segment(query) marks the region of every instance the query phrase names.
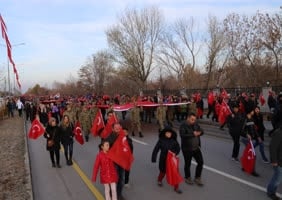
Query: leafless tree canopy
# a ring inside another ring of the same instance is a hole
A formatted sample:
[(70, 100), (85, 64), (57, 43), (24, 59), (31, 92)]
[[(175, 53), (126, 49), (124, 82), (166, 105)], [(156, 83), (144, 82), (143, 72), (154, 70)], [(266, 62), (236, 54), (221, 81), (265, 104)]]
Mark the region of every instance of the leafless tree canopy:
[(127, 9), (119, 18), (118, 22), (107, 30), (106, 33), (109, 46), (113, 51), (119, 64), (125, 68), (130, 79), (140, 82), (143, 86), (146, 82), (148, 77), (153, 69), (153, 63), (156, 50), (160, 38), (160, 34), (162, 30), (163, 19), (159, 9), (153, 7), (149, 8), (145, 8), (141, 10), (131, 9)]
[[(82, 93), (108, 93), (112, 94), (119, 93), (137, 94), (139, 90), (148, 88), (177, 89), (184, 87), (188, 89), (208, 89), (214, 87), (246, 87), (263, 86), (268, 80), (274, 85), (281, 85), (282, 75), (281, 71), (282, 53), (282, 8), (275, 13), (265, 13), (257, 12), (253, 14), (245, 15), (234, 13), (228, 14), (222, 21), (214, 16), (208, 16), (206, 31), (200, 35), (197, 27), (199, 23), (191, 16), (175, 20), (172, 24), (165, 23), (164, 17), (159, 9), (154, 6), (141, 9), (127, 9), (120, 13), (118, 20), (107, 29), (105, 33), (108, 41), (109, 51), (99, 51), (93, 54), (79, 70), (79, 81), (72, 80), (64, 84), (58, 83), (53, 86), (69, 93), (78, 88), (77, 94)], [(29, 90), (38, 93), (38, 91), (46, 92), (37, 85)], [(200, 59), (199, 50), (207, 56)]]
[(85, 65), (80, 68), (79, 75), (79, 81), (82, 87), (83, 88), (87, 91), (100, 94), (104, 92), (105, 86), (110, 80), (113, 72), (114, 72), (113, 63), (113, 57), (106, 51), (99, 51), (91, 57)]

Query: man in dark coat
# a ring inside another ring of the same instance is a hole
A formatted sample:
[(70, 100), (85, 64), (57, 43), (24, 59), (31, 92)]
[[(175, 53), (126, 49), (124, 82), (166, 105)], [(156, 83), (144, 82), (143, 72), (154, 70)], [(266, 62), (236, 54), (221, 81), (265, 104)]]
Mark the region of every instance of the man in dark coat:
[(201, 180), (201, 176), (203, 167), (203, 158), (201, 150), (201, 145), (200, 138), (204, 133), (202, 129), (200, 127), (196, 122), (197, 117), (195, 113), (189, 113), (187, 118), (186, 121), (181, 124), (179, 131), (181, 139), (181, 147), (184, 158), (185, 164), (184, 168), (185, 174), (185, 182), (188, 184), (193, 184), (193, 182), (191, 178), (191, 174), (190, 170), (192, 157), (196, 160), (197, 164), (195, 178), (195, 183), (200, 186), (204, 185), (203, 184)]
[(269, 147), (270, 149), (270, 157), (271, 163), (273, 167), (273, 175), (267, 187), (267, 193), (268, 197), (274, 200), (276, 200), (280, 199), (280, 198), (276, 196), (276, 193), (277, 189), (281, 182), (282, 176), (282, 130), (282, 126), (279, 127), (281, 128), (276, 129), (273, 134), (272, 137)]
[(233, 106), (232, 114), (228, 116), (227, 121), (227, 125), (229, 129), (229, 132), (231, 136), (233, 141), (232, 160), (239, 162), (237, 161), (239, 161), (238, 157), (240, 148), (240, 137), (243, 127), (244, 123), (244, 119), (245, 120), (243, 116), (239, 111), (239, 104), (235, 103), (231, 106)]

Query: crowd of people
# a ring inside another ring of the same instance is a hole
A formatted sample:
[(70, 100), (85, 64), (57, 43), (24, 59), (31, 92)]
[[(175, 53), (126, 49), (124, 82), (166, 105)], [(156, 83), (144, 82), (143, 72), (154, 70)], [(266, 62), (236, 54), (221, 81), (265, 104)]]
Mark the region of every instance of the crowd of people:
[[(95, 162), (92, 180), (96, 181), (97, 174), (100, 167), (100, 182), (105, 185), (105, 196), (107, 200), (124, 199), (122, 192), (123, 185), (128, 186), (129, 182), (129, 170), (125, 170), (120, 166), (107, 158), (106, 154), (113, 145), (121, 129), (125, 132), (132, 151), (133, 145), (130, 136), (134, 137), (137, 132), (140, 138), (144, 137), (142, 130), (142, 123), (151, 123), (154, 118), (158, 123), (159, 139), (152, 153), (152, 162), (156, 162), (157, 155), (160, 150), (159, 168), (160, 172), (157, 178), (157, 184), (162, 187), (162, 181), (166, 173), (166, 157), (169, 150), (177, 155), (181, 150), (184, 158), (184, 177), (187, 184), (196, 184), (200, 186), (204, 185), (201, 178), (204, 160), (202, 155), (200, 137), (205, 133), (196, 121), (204, 117), (204, 100), (198, 92), (189, 97), (185, 96), (139, 96), (118, 95), (112, 98), (107, 95), (78, 98), (68, 98), (50, 99), (39, 102), (8, 99), (7, 105), (9, 116), (13, 117), (13, 111), (16, 107), (21, 117), (24, 108), (27, 120), (33, 121), (38, 115), (42, 124), (46, 127), (44, 136), (47, 140), (46, 147), (50, 154), (51, 166), (60, 168), (60, 151), (62, 143), (67, 165), (72, 165), (74, 125), (79, 120), (86, 143), (90, 140), (92, 122), (100, 109), (105, 125), (110, 114), (115, 112), (114, 105), (132, 104), (131, 109), (121, 111), (122, 119), (112, 125), (112, 132), (108, 137), (101, 139), (100, 149)], [(219, 122), (221, 130), (226, 125), (233, 140), (232, 160), (239, 162), (240, 142), (246, 144), (249, 140), (253, 141), (254, 147), (258, 146), (262, 158), (265, 163), (271, 163), (275, 171), (267, 189), (268, 196), (272, 199), (279, 199), (276, 195), (277, 188), (281, 181), (282, 153), (281, 129), (282, 125), (282, 94), (276, 95), (270, 90), (267, 101), (270, 111), (270, 117), (273, 129), (268, 135), (276, 139), (270, 145), (270, 158), (264, 152), (264, 118), (260, 110), (258, 98), (253, 94), (242, 93), (231, 97), (226, 91), (222, 90), (218, 93), (211, 91), (207, 96), (208, 109), (206, 115), (207, 119), (212, 115), (212, 121)], [(196, 160), (197, 164), (195, 175), (193, 180), (190, 170), (192, 157)], [(177, 134), (174, 129), (175, 121), (180, 122), (179, 133), (181, 144), (177, 140)], [(130, 127), (126, 127), (123, 123), (128, 117), (130, 121)], [(157, 106), (149, 106), (141, 102), (155, 102)], [(174, 187), (174, 191), (181, 194), (178, 183)], [(252, 175), (259, 176), (254, 168)], [(54, 141), (52, 145), (47, 142)]]

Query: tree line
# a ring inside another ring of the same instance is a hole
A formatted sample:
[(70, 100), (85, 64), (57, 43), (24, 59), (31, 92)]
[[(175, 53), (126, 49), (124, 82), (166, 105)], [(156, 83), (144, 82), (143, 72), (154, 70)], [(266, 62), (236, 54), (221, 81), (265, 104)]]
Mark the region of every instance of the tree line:
[(108, 27), (105, 32), (109, 48), (100, 50), (91, 55), (78, 70), (78, 81), (72, 77), (65, 83), (54, 82), (53, 86), (54, 90), (67, 94), (104, 93), (114, 94), (119, 93), (136, 94), (140, 90), (163, 88), (167, 89), (188, 88), (210, 89), (216, 87), (247, 87), (264, 86), (268, 81), (273, 85), (281, 84), (282, 40), (282, 9), (278, 8), (276, 13), (263, 13), (258, 11), (254, 14), (247, 15), (231, 13), (222, 19), (212, 15), (208, 16), (204, 32), (199, 30), (199, 23), (193, 17), (177, 19), (173, 22), (169, 23), (165, 21), (165, 17), (159, 7), (146, 7), (141, 9), (127, 8), (118, 15), (116, 22)]

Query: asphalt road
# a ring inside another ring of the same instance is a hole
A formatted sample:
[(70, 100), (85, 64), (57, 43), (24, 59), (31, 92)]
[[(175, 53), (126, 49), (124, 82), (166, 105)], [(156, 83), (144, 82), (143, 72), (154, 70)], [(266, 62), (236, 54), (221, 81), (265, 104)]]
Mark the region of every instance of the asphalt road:
[[(182, 195), (174, 192), (172, 187), (168, 185), (164, 180), (164, 187), (158, 187), (156, 179), (158, 174), (158, 164), (150, 161), (153, 148), (158, 138), (157, 127), (156, 123), (142, 125), (143, 129), (144, 138), (134, 137), (134, 155), (135, 159), (132, 168), (130, 178), (130, 188), (124, 188), (123, 192), (126, 199), (134, 200), (155, 199), (169, 200), (174, 199), (197, 199), (202, 200), (206, 199), (229, 200), (241, 199), (258, 200), (267, 199), (265, 192), (265, 188), (272, 174), (272, 168), (270, 164), (263, 163), (257, 148), (257, 160), (256, 168), (261, 177), (253, 177), (242, 172), (240, 164), (231, 160), (232, 142), (228, 135), (227, 131), (222, 131), (212, 125), (203, 124), (202, 126), (207, 134), (202, 137), (202, 149), (205, 166), (203, 172), (202, 179), (205, 185), (201, 187), (194, 185), (188, 185), (184, 182), (179, 186), (183, 191)], [(98, 144), (101, 139), (91, 137), (88, 143), (81, 145), (75, 142), (74, 149), (74, 157), (75, 165), (70, 167), (66, 165), (63, 152), (61, 154), (62, 169), (52, 168), (48, 153), (45, 148), (45, 139), (42, 137), (37, 140), (28, 140), (34, 199), (37, 200), (61, 200), (65, 199), (76, 200), (81, 199), (85, 200), (96, 199), (101, 200), (105, 190), (98, 180), (95, 184), (90, 182), (94, 160), (98, 150)], [(184, 165), (182, 153), (180, 153), (180, 172), (184, 174)], [(194, 175), (196, 165), (192, 165), (192, 175)], [(282, 193), (282, 186), (278, 189), (279, 195)], [(241, 145), (241, 152), (245, 146)], [(266, 155), (268, 155), (268, 151), (266, 147)]]

